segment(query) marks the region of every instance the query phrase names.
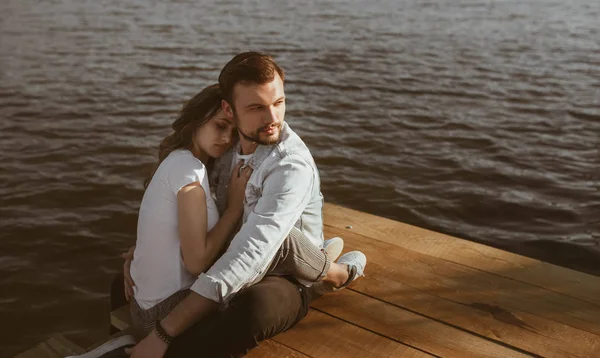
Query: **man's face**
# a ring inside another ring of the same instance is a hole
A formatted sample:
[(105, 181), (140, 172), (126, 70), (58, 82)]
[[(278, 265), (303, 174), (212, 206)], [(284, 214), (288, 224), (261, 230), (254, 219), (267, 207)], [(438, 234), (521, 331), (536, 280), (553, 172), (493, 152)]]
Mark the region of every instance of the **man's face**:
[(233, 95), (234, 108), (231, 108), (225, 101), (224, 106), (225, 112), (231, 115), (234, 120), (241, 138), (239, 139), (266, 145), (278, 143), (285, 114), (285, 98), (283, 82), (280, 76), (276, 73), (273, 81), (263, 84), (247, 84), (239, 83), (235, 85)]

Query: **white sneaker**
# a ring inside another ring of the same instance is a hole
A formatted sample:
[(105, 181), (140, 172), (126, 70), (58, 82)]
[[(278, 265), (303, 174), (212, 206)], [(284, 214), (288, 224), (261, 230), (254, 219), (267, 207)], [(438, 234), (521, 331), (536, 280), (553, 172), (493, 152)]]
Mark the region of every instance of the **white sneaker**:
[(345, 288), (360, 276), (364, 276), (364, 270), (366, 266), (366, 257), (361, 251), (353, 251), (343, 255), (337, 262), (339, 264), (344, 264), (348, 265), (349, 277), (347, 281), (343, 285), (338, 288), (332, 286), (332, 284), (321, 281), (317, 282), (309, 288), (315, 295), (322, 295), (327, 293), (336, 292)]
[(130, 348), (135, 346), (136, 342), (134, 337), (130, 335), (124, 335), (112, 339), (91, 351), (89, 352), (78, 355), (65, 357), (68, 358), (107, 358), (128, 357), (124, 350), (126, 348)]
[(323, 249), (326, 253), (328, 257), (331, 262), (335, 262), (343, 250), (344, 242), (342, 238), (338, 237), (334, 237), (325, 241), (323, 245)]
[(349, 276), (348, 280), (340, 287), (335, 289), (335, 291), (340, 290), (346, 287), (359, 277), (364, 276), (364, 270), (366, 266), (367, 261), (366, 257), (363, 252), (357, 251), (353, 251), (345, 254), (341, 256), (337, 263), (340, 264), (344, 264), (348, 266)]

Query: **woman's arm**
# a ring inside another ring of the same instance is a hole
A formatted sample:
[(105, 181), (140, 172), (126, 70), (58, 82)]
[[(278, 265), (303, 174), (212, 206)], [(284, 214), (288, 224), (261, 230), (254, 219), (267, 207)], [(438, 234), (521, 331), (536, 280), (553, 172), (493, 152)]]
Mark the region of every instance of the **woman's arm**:
[(244, 169), (238, 178), (239, 165), (234, 169), (229, 186), (229, 196), (228, 207), (211, 231), (207, 233), (207, 215), (206, 194), (199, 182), (190, 183), (179, 190), (177, 195), (178, 209), (178, 222), (182, 256), (187, 271), (194, 275), (199, 275), (209, 269), (235, 233), (243, 213), (243, 200), (245, 187), (252, 170), (251, 168)]
[(204, 190), (198, 182), (194, 182), (184, 187), (179, 191), (177, 196), (178, 206), (178, 222), (182, 256), (187, 271), (194, 275), (198, 275), (207, 270), (214, 261), (217, 255), (233, 234), (241, 215), (233, 210), (226, 210), (220, 219), (211, 231), (207, 234), (207, 214), (206, 195)]

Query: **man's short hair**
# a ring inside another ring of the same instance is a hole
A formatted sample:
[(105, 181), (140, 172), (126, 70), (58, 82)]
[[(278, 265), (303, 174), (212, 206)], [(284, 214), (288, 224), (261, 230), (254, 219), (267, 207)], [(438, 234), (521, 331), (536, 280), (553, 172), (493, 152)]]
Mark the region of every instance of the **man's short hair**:
[(258, 52), (245, 52), (237, 55), (225, 65), (220, 74), (218, 80), (221, 91), (224, 99), (233, 107), (233, 93), (235, 85), (239, 83), (246, 84), (264, 84), (273, 81), (276, 73), (284, 80), (284, 72), (275, 62), (272, 57), (266, 54)]

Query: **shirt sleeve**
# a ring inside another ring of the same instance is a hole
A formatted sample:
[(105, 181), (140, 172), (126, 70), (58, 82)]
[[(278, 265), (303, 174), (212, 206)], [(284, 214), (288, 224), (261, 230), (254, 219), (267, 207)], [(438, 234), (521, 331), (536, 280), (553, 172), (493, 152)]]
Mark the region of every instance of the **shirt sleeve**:
[(241, 289), (264, 273), (286, 237), (301, 215), (309, 201), (315, 181), (313, 167), (300, 156), (290, 155), (277, 163), (274, 168), (269, 171), (263, 182), (262, 195), (259, 199), (253, 211), (234, 238), (227, 251), (206, 273), (202, 273), (190, 289), (202, 296), (217, 302), (225, 302)]
[(205, 167), (202, 162), (190, 155), (181, 155), (174, 158), (173, 159), (167, 169), (166, 177), (167, 179), (167, 184), (170, 190), (176, 195), (182, 187), (197, 181), (207, 190), (205, 187), (207, 180), (207, 173)]

